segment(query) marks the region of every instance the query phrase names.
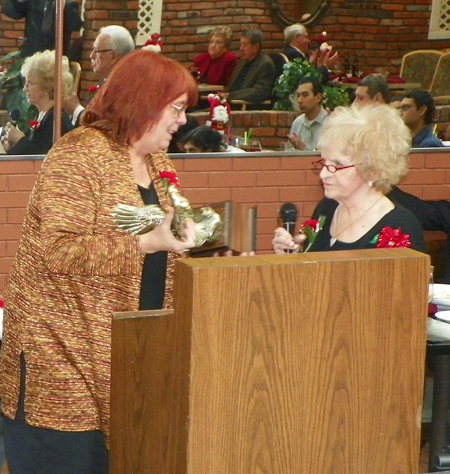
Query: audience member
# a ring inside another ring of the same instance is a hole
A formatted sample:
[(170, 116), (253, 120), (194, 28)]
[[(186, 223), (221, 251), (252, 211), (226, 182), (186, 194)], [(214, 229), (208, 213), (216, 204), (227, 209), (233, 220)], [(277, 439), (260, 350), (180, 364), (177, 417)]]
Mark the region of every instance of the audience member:
[[(101, 78), (96, 88), (101, 87), (111, 72), (113, 68), (121, 58), (135, 49), (134, 41), (129, 31), (124, 27), (117, 25), (110, 25), (100, 29), (100, 31), (94, 42), (94, 46), (90, 55), (92, 71)], [(73, 92), (64, 102), (65, 111), (71, 116), (73, 125), (79, 125), (80, 114), (83, 112), (84, 108), (81, 104), (77, 95)]]
[(284, 31), (285, 42), (286, 46), (283, 50), (283, 54), (291, 61), (297, 58), (308, 61), (312, 64), (317, 66), (317, 71), (324, 77), (324, 82), (328, 82), (328, 70), (333, 70), (339, 59), (338, 53), (336, 51), (333, 55), (329, 49), (322, 51), (316, 50), (309, 54), (310, 38), (307, 30), (303, 24), (294, 24), (285, 28)]
[[(2, 13), (15, 20), (25, 18), (25, 32), (24, 30), (25, 41), (21, 49), (21, 56), (26, 57), (30, 56), (37, 52), (47, 50), (55, 50), (55, 0), (4, 0), (2, 3)], [(69, 60), (75, 60), (79, 59), (70, 57), (70, 42), (72, 33), (80, 30), (83, 25), (79, 12), (79, 3), (75, 0), (68, 0), (65, 2), (64, 13), (63, 54), (69, 57)]]
[(205, 125), (196, 128), (187, 134), (184, 141), (184, 146), (187, 153), (223, 152), (231, 153), (236, 152), (241, 153), (245, 151), (237, 147), (226, 144), (223, 140), (223, 135), (210, 127)]
[[(319, 144), (323, 158), (314, 163), (320, 171), (320, 178), (323, 182), (325, 198), (319, 203), (313, 213), (312, 219), (322, 221), (322, 227), (317, 233), (314, 242), (309, 242), (311, 251), (348, 250), (378, 247), (379, 237), (390, 230), (398, 229), (405, 237), (400, 246), (407, 246), (407, 240), (413, 249), (425, 251), (425, 244), (423, 234), (420, 224), (412, 213), (388, 199), (385, 194), (408, 171), (408, 157), (410, 150), (410, 138), (408, 130), (397, 112), (387, 106), (368, 105), (364, 107), (337, 107), (325, 122)], [(287, 249), (298, 249), (305, 240), (305, 235), (292, 236), (286, 229), (278, 228), (275, 232), (273, 246), (276, 253), (282, 253)]]
[(380, 74), (371, 74), (361, 80), (355, 92), (355, 96), (354, 103), (362, 105), (373, 103), (390, 104), (390, 90), (385, 77)]
[(391, 98), (389, 105), (393, 108), (399, 111), (400, 111), (401, 107), (401, 103), (403, 99), (403, 96), (399, 95), (395, 95), (395, 96)]
[(431, 128), (435, 112), (435, 106), (433, 98), (428, 91), (418, 89), (406, 93), (402, 101), (400, 110), (401, 115), (405, 123), (411, 131), (413, 148), (443, 147), (445, 145), (434, 134)]
[(197, 119), (190, 115), (186, 115), (186, 123), (180, 126), (176, 132), (172, 134), (172, 139), (169, 145), (167, 152), (170, 153), (182, 153), (186, 152), (184, 143), (187, 134), (198, 127), (199, 127), (199, 123)]
[(198, 82), (203, 83), (226, 86), (230, 83), (231, 77), (237, 63), (237, 58), (229, 49), (232, 39), (232, 30), (227, 26), (216, 26), (210, 33), (208, 51), (195, 57), (193, 64), (195, 70), (199, 73)]
[[(53, 122), (55, 99), (54, 95), (55, 73), (55, 52), (47, 50), (35, 54), (25, 59), (20, 72), (25, 79), (25, 91), (28, 102), (36, 107), (38, 111), (38, 115), (31, 125), (30, 132), (26, 135), (16, 127), (9, 124), (2, 142), (7, 153), (24, 155), (35, 154), (46, 154), (53, 145)], [(73, 77), (70, 72), (68, 59), (63, 56), (62, 67), (62, 96), (67, 96), (71, 90), (73, 83)], [(62, 135), (73, 129), (70, 119), (66, 113), (62, 110), (61, 125), (61, 131)]]
[(260, 105), (263, 102), (271, 99), (272, 91), (275, 80), (275, 67), (273, 62), (270, 57), (262, 52), (263, 35), (261, 31), (257, 30), (249, 30), (242, 35), (240, 42), (240, 47), (241, 59), (239, 60), (225, 94), (229, 102), (233, 100), (244, 100), (256, 105)]
[[(175, 238), (170, 228), (175, 213), (158, 171), (175, 172), (174, 165), (163, 151), (168, 147), (172, 132), (185, 122), (185, 109), (197, 99), (197, 85), (187, 70), (176, 62), (154, 52), (138, 50), (125, 57), (117, 66), (83, 115), (83, 126), (61, 138), (44, 160), (27, 208), (22, 235), (5, 294), (5, 320), (1, 364), (0, 386), (7, 462), (12, 473), (48, 473), (105, 474), (109, 473), (110, 391), (111, 363), (111, 319), (113, 312), (166, 308), (171, 306), (175, 259), (196, 243), (193, 221), (186, 221), (184, 240)], [(119, 203), (132, 206), (159, 205), (167, 214), (162, 224), (143, 234), (134, 236), (123, 231), (114, 221), (111, 212)]]
[(307, 76), (301, 79), (298, 86), (297, 91), (298, 104), (302, 115), (296, 118), (292, 124), (288, 138), (295, 148), (301, 150), (313, 150), (317, 148), (321, 130), (324, 122), (328, 115), (326, 111), (321, 104), (323, 97), (323, 89), (321, 83), (318, 79)]

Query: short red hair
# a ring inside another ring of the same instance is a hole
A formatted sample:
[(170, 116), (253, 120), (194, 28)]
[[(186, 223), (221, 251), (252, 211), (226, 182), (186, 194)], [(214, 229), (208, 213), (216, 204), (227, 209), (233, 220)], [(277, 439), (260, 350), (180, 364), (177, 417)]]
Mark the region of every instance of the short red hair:
[(180, 96), (186, 93), (188, 97), (187, 106), (192, 106), (196, 104), (198, 99), (198, 88), (196, 82), (186, 68), (179, 63), (154, 52), (143, 50), (138, 50), (124, 56), (116, 65), (104, 84), (98, 91), (95, 97), (87, 107), (83, 116), (82, 124), (96, 128), (105, 132), (116, 142), (122, 144), (130, 144), (138, 140), (159, 121), (165, 108)]

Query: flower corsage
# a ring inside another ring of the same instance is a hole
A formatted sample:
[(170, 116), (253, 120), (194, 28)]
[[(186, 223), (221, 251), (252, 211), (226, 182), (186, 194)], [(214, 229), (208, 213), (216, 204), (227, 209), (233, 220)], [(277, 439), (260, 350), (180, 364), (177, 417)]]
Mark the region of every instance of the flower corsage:
[(323, 228), (324, 224), (326, 220), (326, 216), (320, 215), (317, 221), (312, 219), (305, 221), (300, 227), (299, 233), (307, 236), (308, 244), (304, 252), (308, 252), (311, 247), (316, 239), (318, 234)]
[(374, 237), (370, 242), (372, 244), (376, 244), (374, 248), (407, 248), (412, 246), (408, 234), (402, 234), (400, 228), (394, 229), (386, 226), (382, 228), (381, 232)]
[(29, 126), (32, 131), (35, 132), (40, 129), (40, 122), (36, 120), (31, 120), (33, 121), (29, 121)]
[(168, 171), (159, 171), (159, 176), (162, 180), (166, 195), (168, 193), (169, 187), (170, 185), (174, 186), (178, 189), (180, 189), (180, 186), (178, 178), (176, 174), (176, 173)]

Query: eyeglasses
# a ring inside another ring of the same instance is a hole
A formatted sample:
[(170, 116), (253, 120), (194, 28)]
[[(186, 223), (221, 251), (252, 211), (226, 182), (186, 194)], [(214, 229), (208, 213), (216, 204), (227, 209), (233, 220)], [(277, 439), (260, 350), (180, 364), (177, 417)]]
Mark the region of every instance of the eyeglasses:
[(93, 56), (94, 55), (98, 55), (102, 53), (109, 52), (113, 51), (113, 49), (108, 49), (98, 50), (94, 48), (92, 51)]
[(413, 104), (403, 104), (405, 105), (401, 105), (399, 108), (400, 111), (406, 111), (410, 109), (410, 108), (414, 106)]
[(170, 104), (173, 109), (175, 112), (177, 117), (180, 117), (182, 114), (186, 112), (187, 105), (182, 105)]
[(325, 160), (321, 159), (313, 162), (312, 163), (315, 169), (320, 170), (321, 170), (325, 167), (329, 173), (335, 173), (338, 171), (343, 170), (349, 168), (355, 167), (355, 165), (350, 165), (339, 167), (338, 167), (334, 165), (329, 165), (325, 164)]

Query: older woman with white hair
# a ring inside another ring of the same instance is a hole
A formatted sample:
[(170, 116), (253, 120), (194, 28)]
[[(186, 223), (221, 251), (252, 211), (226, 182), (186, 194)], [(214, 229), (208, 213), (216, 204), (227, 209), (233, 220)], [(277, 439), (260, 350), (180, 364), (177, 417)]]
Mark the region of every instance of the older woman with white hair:
[[(46, 50), (37, 53), (26, 59), (21, 69), (21, 73), (25, 80), (24, 90), (29, 103), (37, 108), (37, 116), (30, 124), (30, 131), (26, 134), (11, 124), (7, 125), (7, 130), (3, 140), (3, 144), (8, 154), (46, 154), (53, 145), (53, 120), (55, 100), (54, 94), (55, 74), (55, 51)], [(62, 93), (64, 98), (70, 93), (73, 83), (73, 77), (70, 72), (68, 58), (62, 57)], [(73, 129), (69, 116), (63, 111), (61, 122), (61, 135)]]
[(397, 112), (386, 105), (370, 105), (363, 107), (338, 107), (325, 122), (319, 142), (322, 158), (312, 164), (320, 171), (320, 178), (323, 184), (325, 197), (317, 206), (313, 214), (313, 221), (299, 228), (305, 232), (294, 237), (281, 227), (276, 230), (273, 245), (275, 253), (282, 253), (287, 250), (300, 250), (308, 237), (307, 249), (313, 251), (365, 249), (379, 247), (409, 247), (421, 251), (425, 250), (424, 238), (420, 223), (410, 211), (393, 202), (385, 195), (407, 172), (410, 147), (410, 134)]

